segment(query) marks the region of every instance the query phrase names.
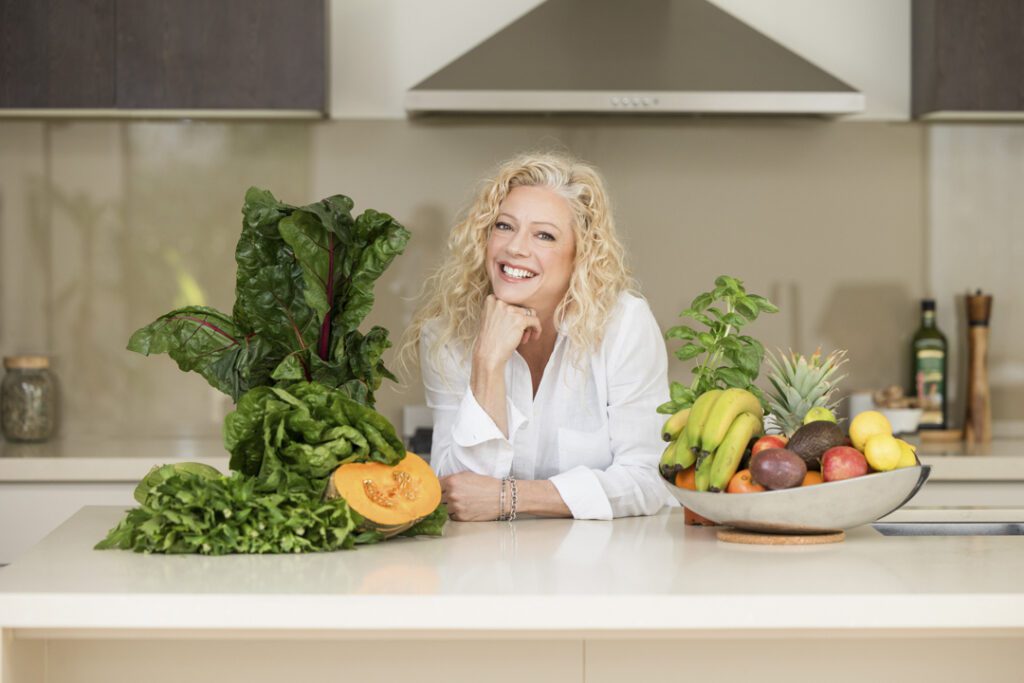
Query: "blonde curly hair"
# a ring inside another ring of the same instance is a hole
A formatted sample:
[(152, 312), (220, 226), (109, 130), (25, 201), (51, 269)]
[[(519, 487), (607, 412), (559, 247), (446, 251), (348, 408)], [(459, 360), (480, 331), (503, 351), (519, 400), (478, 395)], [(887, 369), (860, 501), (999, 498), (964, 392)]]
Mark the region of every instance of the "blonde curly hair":
[(425, 324), (438, 320), (438, 333), (427, 352), (438, 365), (444, 347), (454, 346), (467, 353), (475, 342), (484, 300), (492, 291), (485, 264), (486, 246), (502, 202), (514, 188), (521, 186), (546, 187), (558, 193), (568, 201), (572, 214), (576, 248), (568, 290), (554, 312), (556, 325), (565, 324), (572, 358), (577, 360), (600, 344), (606, 324), (622, 291), (637, 291), (626, 264), (624, 249), (616, 233), (611, 209), (602, 179), (594, 168), (567, 155), (556, 153), (526, 153), (500, 164), (494, 177), (484, 180), (476, 197), (463, 218), (449, 234), (447, 259), (424, 283), (424, 299), (405, 334), (399, 352), (403, 367), (409, 358), (417, 353)]

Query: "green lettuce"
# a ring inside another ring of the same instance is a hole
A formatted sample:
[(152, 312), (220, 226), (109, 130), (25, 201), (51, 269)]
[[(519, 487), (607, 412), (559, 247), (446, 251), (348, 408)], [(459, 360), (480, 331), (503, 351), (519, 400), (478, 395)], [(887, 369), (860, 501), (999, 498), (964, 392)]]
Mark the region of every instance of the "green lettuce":
[(260, 387), (247, 392), (239, 402), (236, 410), (228, 415), (224, 424), (224, 445), (231, 454), (230, 468), (255, 479), (257, 491), (298, 491), (323, 492), (328, 477), (341, 463), (374, 461), (395, 466), (405, 455), (404, 445), (391, 424), (377, 412), (349, 398), (341, 390), (333, 390), (319, 383), (298, 382), (288, 387)]

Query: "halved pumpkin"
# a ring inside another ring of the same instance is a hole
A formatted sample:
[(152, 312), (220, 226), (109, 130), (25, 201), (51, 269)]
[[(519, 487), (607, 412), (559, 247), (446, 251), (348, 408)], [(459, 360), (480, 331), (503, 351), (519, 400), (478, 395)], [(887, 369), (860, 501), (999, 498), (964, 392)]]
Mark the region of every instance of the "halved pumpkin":
[(439, 480), (427, 462), (414, 453), (408, 452), (397, 465), (390, 466), (379, 463), (351, 463), (340, 466), (331, 474), (326, 494), (328, 498), (342, 497), (351, 508), (365, 519), (370, 527), (389, 536), (401, 533), (432, 513), (441, 502), (441, 489)]

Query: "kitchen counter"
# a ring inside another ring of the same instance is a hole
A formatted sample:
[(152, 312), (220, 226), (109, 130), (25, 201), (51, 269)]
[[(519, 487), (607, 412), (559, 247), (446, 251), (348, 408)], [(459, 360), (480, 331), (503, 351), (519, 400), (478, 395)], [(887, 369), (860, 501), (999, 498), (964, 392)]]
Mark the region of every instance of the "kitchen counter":
[[(83, 506), (106, 505), (131, 506), (135, 504), (132, 495), (135, 485), (154, 466), (175, 462), (194, 461), (210, 465), (227, 473), (229, 458), (219, 437), (198, 438), (63, 438), (41, 444), (16, 444), (0, 441), (0, 519), (21, 519), (23, 523), (16, 525), (0, 525), (0, 564), (12, 562)], [(926, 444), (920, 448), (923, 462), (932, 466), (931, 478), (911, 504), (915, 506), (1024, 506), (1024, 440), (999, 440), (972, 455), (958, 455), (965, 450), (962, 444)]]
[[(684, 526), (679, 509), (648, 517), (619, 519), (613, 522), (529, 519), (511, 523), (450, 523), (443, 539), (402, 539), (350, 552), (297, 556), (154, 556), (91, 549), (124, 514), (119, 508), (86, 507), (0, 575), (0, 613), (4, 626), (19, 628), (86, 628), (397, 629), (518, 631), (638, 629), (651, 631), (683, 629), (1024, 628), (1024, 541), (1010, 537), (893, 538), (865, 526), (850, 531), (844, 543), (806, 548), (759, 548), (719, 542), (711, 529)], [(384, 598), (390, 608), (382, 610), (370, 597)]]
[(968, 445), (963, 442), (941, 443), (922, 442), (917, 446), (918, 454), (923, 464), (932, 465), (932, 471), (929, 481), (1003, 481), (1024, 479), (1024, 439), (999, 439), (987, 444)]
[[(41, 444), (16, 444), (0, 441), (0, 482), (71, 482), (112, 481), (136, 483), (154, 465), (187, 461), (203, 462), (226, 472), (229, 458), (219, 437), (201, 438), (83, 438), (61, 439)], [(996, 440), (987, 446), (966, 447), (963, 443), (928, 443), (918, 446), (922, 462), (933, 466), (929, 481), (1024, 481), (1024, 439)]]
[[(1024, 544), (1020, 537), (884, 537), (868, 525), (850, 531), (844, 543), (805, 547), (744, 546), (717, 541), (714, 528), (684, 527), (680, 510), (614, 522), (526, 519), (513, 523), (451, 523), (442, 539), (401, 539), (353, 551), (312, 556), (146, 556), (91, 548), (120, 519), (122, 511), (107, 507), (84, 508), (0, 574), (0, 627), (8, 650), (28, 670), (46, 667), (39, 658), (70, 656), (64, 643), (173, 638), (180, 642), (172, 662), (210, 638), (398, 641), (427, 639), (453, 643), (464, 638), (537, 643), (538, 652), (559, 642), (576, 654), (583, 645), (583, 672), (578, 680), (605, 680), (588, 663), (605, 656), (586, 649), (586, 643), (601, 639), (600, 653), (620, 653), (603, 663), (609, 671), (630, 658), (625, 653), (647, 652), (642, 662), (632, 661), (654, 673), (673, 661), (650, 650), (651, 641), (722, 639), (757, 653), (769, 640), (774, 650), (795, 646), (803, 638), (837, 638), (856, 650), (875, 647), (887, 659), (913, 656), (919, 649), (932, 652), (927, 662), (914, 663), (916, 671), (968, 671), (950, 661), (966, 645), (984, 641), (992, 675), (985, 680), (1017, 680), (1001, 677), (1002, 665), (1009, 675), (1024, 641)], [(1002, 511), (1003, 521), (1024, 521), (1021, 509)], [(866, 673), (855, 662), (844, 662), (852, 679)]]
[(153, 466), (167, 463), (191, 461), (206, 463), (226, 472), (229, 458), (220, 437), (202, 438), (80, 438), (62, 438), (42, 443), (13, 443), (0, 440), (0, 482), (122, 482), (137, 483)]

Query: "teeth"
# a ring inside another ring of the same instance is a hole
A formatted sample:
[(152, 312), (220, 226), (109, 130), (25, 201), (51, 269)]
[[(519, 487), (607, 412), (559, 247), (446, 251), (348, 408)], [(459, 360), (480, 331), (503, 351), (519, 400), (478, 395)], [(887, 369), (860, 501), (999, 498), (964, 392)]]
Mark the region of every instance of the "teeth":
[(503, 272), (512, 277), (523, 279), (532, 278), (534, 274), (528, 271), (511, 267), (503, 264), (502, 269)]

